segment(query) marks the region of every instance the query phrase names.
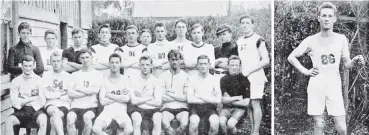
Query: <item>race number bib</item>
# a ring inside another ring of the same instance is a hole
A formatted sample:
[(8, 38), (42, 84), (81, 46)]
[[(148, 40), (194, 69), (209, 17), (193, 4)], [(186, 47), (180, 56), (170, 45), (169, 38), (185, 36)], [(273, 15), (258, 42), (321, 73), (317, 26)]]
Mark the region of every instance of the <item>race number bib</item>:
[(323, 54), (325, 55), (321, 55), (321, 61), (323, 65), (332, 64), (336, 63), (335, 62), (335, 56), (332, 54), (327, 55)]

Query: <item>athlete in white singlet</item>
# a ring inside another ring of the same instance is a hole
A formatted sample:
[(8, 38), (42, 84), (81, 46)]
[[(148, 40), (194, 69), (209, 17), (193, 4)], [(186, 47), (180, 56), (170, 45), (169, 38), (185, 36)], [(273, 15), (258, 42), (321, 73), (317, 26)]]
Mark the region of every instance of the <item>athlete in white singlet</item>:
[[(93, 128), (93, 132), (97, 135), (108, 135), (104, 131), (113, 120), (114, 120), (119, 124), (119, 128), (125, 129), (122, 135), (130, 135), (133, 131), (132, 122), (130, 118), (127, 113), (127, 104), (130, 100), (130, 96), (128, 86), (128, 79), (124, 76), (120, 74), (120, 69), (122, 60), (119, 54), (115, 53), (109, 56), (110, 75), (103, 80), (104, 84), (99, 94), (100, 103), (104, 106), (104, 109), (96, 119)], [(122, 134), (119, 131), (118, 134)]]
[[(314, 130), (314, 134), (319, 135), (323, 134), (324, 124), (324, 118), (323, 114), (326, 108), (329, 115), (333, 116), (337, 131), (341, 135), (346, 135), (347, 133), (344, 103), (342, 95), (342, 90), (341, 88), (342, 84), (339, 71), (339, 66), (342, 60), (345, 67), (349, 69), (353, 67), (357, 64), (364, 65), (364, 58), (360, 55), (356, 56), (351, 60), (348, 45), (348, 40), (344, 35), (333, 32), (333, 26), (337, 19), (337, 11), (336, 6), (329, 2), (324, 2), (319, 8), (318, 20), (320, 23), (321, 31), (318, 33), (308, 37), (302, 41), (298, 47), (292, 52), (288, 58), (288, 61), (302, 73), (305, 75), (310, 76), (307, 92), (308, 92), (308, 114), (312, 116), (315, 123)], [(313, 64), (313, 68), (307, 69), (301, 65), (297, 58), (305, 54), (309, 55)]]

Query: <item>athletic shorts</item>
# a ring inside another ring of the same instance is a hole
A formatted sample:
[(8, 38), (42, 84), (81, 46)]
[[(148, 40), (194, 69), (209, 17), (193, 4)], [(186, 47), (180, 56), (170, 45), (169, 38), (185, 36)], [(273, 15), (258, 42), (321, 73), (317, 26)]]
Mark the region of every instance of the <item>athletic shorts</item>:
[(191, 105), (190, 106), (190, 115), (197, 114), (200, 118), (204, 118), (207, 119), (213, 114), (217, 114), (217, 105), (209, 104), (193, 104)]
[[(86, 112), (91, 111), (96, 115), (97, 108), (89, 108), (83, 109), (77, 108), (73, 108), (68, 112), (72, 112), (76, 113), (77, 117), (77, 119), (75, 123), (77, 129), (83, 129), (84, 125), (84, 123), (83, 116)], [(95, 121), (94, 120), (96, 117), (91, 120)]]
[(246, 109), (242, 108), (231, 108), (225, 107), (220, 111), (219, 116), (223, 116), (227, 118), (233, 117), (237, 119), (238, 120), (239, 120), (243, 117), (241, 116), (244, 116), (246, 112)]
[(250, 99), (262, 99), (264, 93), (265, 83), (250, 83)]
[(165, 108), (161, 111), (163, 112), (166, 111), (174, 115), (175, 116), (180, 113), (182, 112), (186, 112), (190, 111), (186, 108), (181, 108), (173, 109), (169, 108)]
[(308, 95), (308, 114), (311, 115), (323, 115), (326, 106), (328, 114), (334, 116), (341, 116), (345, 115), (344, 101), (343, 100), (341, 80), (340, 81), (339, 73), (338, 75), (334, 77), (330, 77), (330, 79), (326, 79), (330, 76), (322, 76), (322, 75), (317, 78), (310, 77), (312, 78), (309, 80), (308, 91), (307, 89)]
[(157, 112), (160, 112), (160, 109), (159, 108), (151, 109), (143, 109), (133, 105), (130, 105), (129, 107), (129, 111), (132, 118), (132, 114), (135, 112), (137, 112), (141, 114), (142, 120), (141, 125), (141, 129), (143, 129), (147, 130), (152, 131), (153, 127), (153, 123), (152, 119), (153, 115)]
[(117, 108), (113, 110), (113, 108), (104, 108), (104, 109), (96, 119), (96, 120), (100, 121), (104, 121), (106, 124), (106, 126), (109, 126), (111, 124), (112, 120), (114, 120), (119, 124), (123, 123), (128, 120), (131, 121), (131, 120), (127, 113), (125, 109), (123, 109)]
[[(67, 120), (67, 114), (69, 110), (64, 106), (59, 106), (61, 107), (57, 107), (64, 115), (62, 119), (63, 125), (63, 129), (66, 130)], [(52, 117), (47, 113), (47, 109), (51, 106), (54, 106), (52, 105), (47, 105), (44, 110), (48, 117), (47, 124), (47, 133), (49, 133), (51, 129), (50, 117)]]
[(30, 123), (32, 126), (33, 124), (37, 125), (37, 118), (39, 115), (44, 113), (44, 110), (42, 108), (36, 111), (32, 106), (24, 106), (19, 110), (15, 108), (14, 109), (14, 113), (12, 115), (16, 117), (20, 122), (20, 126), (23, 127), (28, 127)]

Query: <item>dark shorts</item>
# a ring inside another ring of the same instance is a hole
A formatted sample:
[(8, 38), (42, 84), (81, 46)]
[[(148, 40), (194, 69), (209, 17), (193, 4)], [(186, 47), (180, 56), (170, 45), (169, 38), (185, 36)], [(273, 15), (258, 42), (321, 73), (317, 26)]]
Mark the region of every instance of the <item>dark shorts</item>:
[(209, 104), (193, 104), (191, 105), (190, 106), (190, 115), (197, 114), (200, 118), (204, 118), (208, 119), (212, 114), (217, 114), (217, 105)]
[(175, 116), (179, 113), (184, 112), (188, 112), (190, 111), (186, 108), (170, 109), (172, 108), (165, 108), (161, 111), (163, 112), (166, 111), (174, 115)]
[(153, 109), (143, 109), (133, 105), (130, 105), (128, 109), (129, 115), (131, 115), (131, 118), (134, 112), (136, 112), (140, 113), (142, 118), (141, 127), (142, 130), (147, 130), (151, 131), (153, 128), (153, 123), (152, 119), (153, 115), (157, 112), (160, 112), (160, 109), (159, 108)]
[(32, 106), (24, 106), (19, 110), (15, 108), (14, 109), (14, 113), (12, 115), (16, 117), (20, 122), (20, 126), (23, 127), (34, 127), (34, 125), (37, 125), (37, 118), (40, 114), (44, 113), (44, 110), (42, 108), (36, 111)]
[(91, 111), (95, 114), (95, 118), (91, 119), (94, 121), (97, 116), (96, 115), (97, 108), (88, 108), (84, 109), (78, 108), (73, 108), (68, 112), (72, 112), (76, 113), (77, 117), (77, 119), (75, 123), (77, 129), (83, 129), (84, 125), (84, 123), (83, 116), (86, 112)]
[[(63, 128), (66, 132), (67, 118), (67, 114), (69, 110), (65, 107), (63, 106), (59, 106), (61, 107), (56, 107), (60, 110), (59, 111), (63, 112), (64, 115), (62, 119), (63, 124)], [(50, 133), (51, 128), (50, 117), (51, 117), (47, 112), (47, 111), (50, 106), (54, 106), (52, 105), (47, 105), (44, 110), (48, 117), (47, 126), (47, 133)]]

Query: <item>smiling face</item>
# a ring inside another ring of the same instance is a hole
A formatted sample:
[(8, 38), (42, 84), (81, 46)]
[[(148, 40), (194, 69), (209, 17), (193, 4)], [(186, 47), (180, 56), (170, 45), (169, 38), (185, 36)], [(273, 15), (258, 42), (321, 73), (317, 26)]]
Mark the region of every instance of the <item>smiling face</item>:
[(25, 75), (29, 75), (32, 74), (35, 67), (35, 61), (23, 61), (22, 64), (22, 70)]
[(240, 60), (236, 59), (232, 59), (234, 60), (230, 60), (228, 66), (229, 70), (229, 74), (232, 75), (237, 75), (240, 71), (241, 67)]
[(321, 25), (322, 30), (328, 30), (333, 29), (333, 26), (337, 19), (335, 15), (335, 11), (331, 8), (322, 8), (320, 11), (320, 15), (318, 16), (318, 20), (320, 23), (320, 27)]

